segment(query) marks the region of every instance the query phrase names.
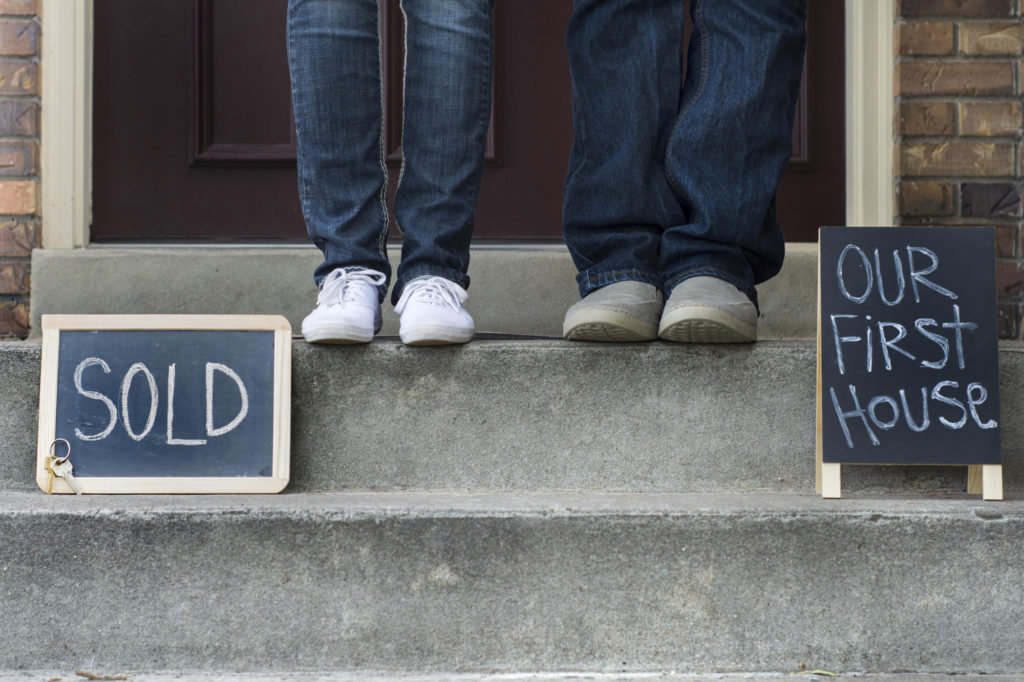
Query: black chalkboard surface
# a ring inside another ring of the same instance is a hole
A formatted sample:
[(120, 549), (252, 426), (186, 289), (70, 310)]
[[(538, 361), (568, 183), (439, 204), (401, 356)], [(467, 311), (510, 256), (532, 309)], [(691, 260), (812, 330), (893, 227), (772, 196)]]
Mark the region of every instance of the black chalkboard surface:
[[(37, 456), (37, 479), (44, 490), (51, 484), (45, 461), (55, 440), (62, 439), (69, 444), (73, 473), (83, 492), (279, 492), (288, 482), (290, 325), (280, 316), (44, 316), (39, 449)], [(70, 490), (58, 480), (53, 488), (56, 493)]]
[(835, 463), (992, 465), (1001, 463), (997, 331), (993, 230), (986, 228), (851, 228), (821, 228), (819, 259), (819, 422), (822, 462)]

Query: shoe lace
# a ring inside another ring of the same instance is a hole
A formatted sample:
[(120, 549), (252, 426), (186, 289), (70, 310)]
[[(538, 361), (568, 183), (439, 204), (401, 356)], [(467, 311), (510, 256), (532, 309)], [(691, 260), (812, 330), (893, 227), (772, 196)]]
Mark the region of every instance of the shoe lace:
[(462, 299), (458, 289), (458, 285), (442, 277), (430, 277), (415, 280), (407, 285), (396, 307), (399, 311), (404, 310), (405, 305), (412, 301), (417, 301), (450, 308), (456, 311), (461, 309)]
[(378, 271), (366, 269), (362, 270), (347, 270), (337, 269), (330, 273), (324, 280), (317, 298), (318, 305), (326, 301), (331, 301), (339, 299), (343, 302), (351, 302), (356, 300), (356, 293), (358, 289), (367, 286), (376, 287), (384, 284), (386, 280), (385, 275)]

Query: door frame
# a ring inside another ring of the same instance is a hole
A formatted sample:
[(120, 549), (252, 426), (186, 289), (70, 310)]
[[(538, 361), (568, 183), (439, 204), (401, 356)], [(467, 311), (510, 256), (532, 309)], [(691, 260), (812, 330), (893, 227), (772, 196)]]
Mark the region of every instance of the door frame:
[[(46, 249), (70, 249), (88, 246), (91, 220), (92, 152), (93, 6), (93, 0), (73, 0), (73, 11), (69, 11), (68, 0), (42, 0), (41, 15), (43, 49), (41, 64), (42, 246)], [(894, 219), (893, 174), (893, 37), (896, 0), (845, 0), (846, 225), (891, 225)]]

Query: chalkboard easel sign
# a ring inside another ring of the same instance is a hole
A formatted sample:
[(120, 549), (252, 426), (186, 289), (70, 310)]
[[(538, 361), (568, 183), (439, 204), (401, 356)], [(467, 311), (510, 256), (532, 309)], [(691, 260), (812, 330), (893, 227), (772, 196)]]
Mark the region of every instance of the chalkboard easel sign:
[(291, 326), (283, 316), (207, 315), (43, 315), (41, 322), (43, 336), (36, 480), (42, 490), (57, 493), (75, 492), (66, 478), (53, 474), (54, 462), (70, 461), (72, 480), (81, 493), (274, 493), (282, 491), (289, 481)]
[(839, 497), (841, 464), (899, 464), (968, 465), (969, 492), (981, 492), (985, 499), (1002, 499), (994, 234), (991, 228), (859, 227), (826, 227), (819, 234), (819, 284), (817, 442), (819, 492), (826, 497)]

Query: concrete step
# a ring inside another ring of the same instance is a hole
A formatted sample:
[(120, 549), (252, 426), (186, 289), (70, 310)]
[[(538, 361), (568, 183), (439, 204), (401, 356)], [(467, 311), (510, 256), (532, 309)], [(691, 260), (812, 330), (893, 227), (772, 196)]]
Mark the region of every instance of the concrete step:
[(422, 674), (554, 671), (715, 673), (735, 671), (770, 672), (801, 670), (1010, 674), (1024, 669), (1024, 633), (1020, 626), (1020, 604), (1024, 603), (1024, 499), (992, 504), (966, 500), (869, 498), (826, 501), (807, 495), (331, 493), (250, 497), (72, 497), (0, 492), (0, 670), (185, 671), (396, 671)]
[[(49, 313), (136, 313), (285, 314), (296, 331), (316, 300), (311, 274), (322, 258), (313, 246), (273, 248), (241, 247), (96, 247), (73, 250), (38, 249), (33, 253), (31, 309), (33, 329), (38, 330), (39, 315)], [(479, 331), (485, 332), (560, 337), (564, 312), (579, 297), (574, 279), (576, 272), (564, 245), (517, 247), (474, 247), (469, 272), (472, 282), (467, 307), (474, 316)], [(763, 339), (813, 338), (816, 318), (816, 244), (789, 244), (786, 263), (781, 274), (760, 288), (763, 314), (758, 331)], [(397, 319), (390, 305), (384, 307), (384, 334), (397, 335)], [(388, 253), (397, 268), (398, 251), (393, 247)]]
[[(728, 673), (693, 675), (674, 673), (522, 673), (500, 674), (446, 673), (425, 674), (405, 673), (212, 673), (181, 672), (159, 673), (130, 673), (130, 682), (826, 682), (834, 677), (830, 670), (813, 675), (813, 671), (797, 671), (790, 673)], [(942, 675), (915, 673), (844, 673), (842, 679), (860, 682), (1023, 682), (1024, 675)], [(65, 671), (45, 670), (30, 672), (0, 672), (0, 682), (34, 682), (82, 679), (104, 679), (100, 674), (85, 670), (78, 673), (78, 678)], [(105, 679), (126, 679), (114, 676), (107, 675)]]
[[(311, 346), (297, 340), (293, 352), (292, 491), (363, 490), (726, 492), (744, 491), (813, 492), (814, 483), (815, 348), (810, 342), (764, 342), (741, 346), (708, 346), (659, 343), (627, 345), (583, 344), (552, 340), (480, 340), (459, 348), (411, 348), (387, 338), (365, 346)], [(40, 350), (34, 343), (0, 342), (0, 490), (33, 490)], [(1013, 416), (1024, 401), (1024, 344), (1004, 343), (1000, 349), (1004, 484), (1008, 492), (1024, 490), (1024, 421)], [(844, 467), (843, 491), (876, 490), (963, 492), (967, 480), (965, 467)]]

